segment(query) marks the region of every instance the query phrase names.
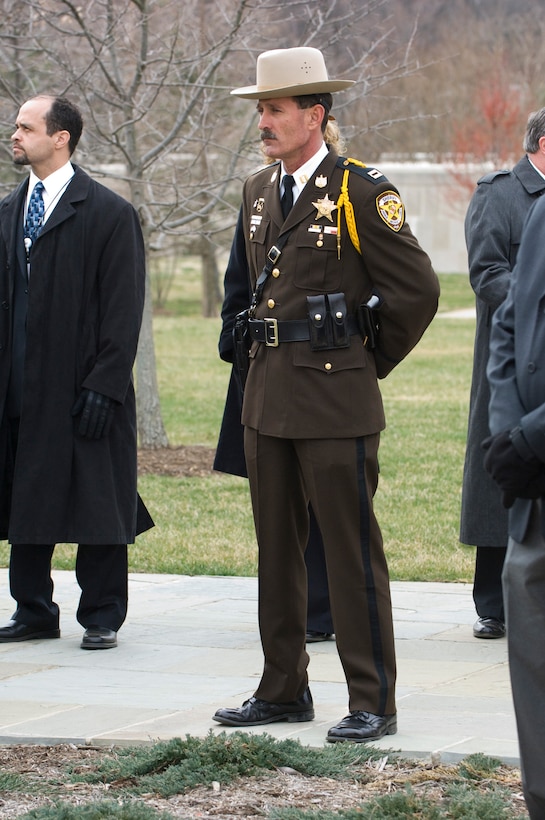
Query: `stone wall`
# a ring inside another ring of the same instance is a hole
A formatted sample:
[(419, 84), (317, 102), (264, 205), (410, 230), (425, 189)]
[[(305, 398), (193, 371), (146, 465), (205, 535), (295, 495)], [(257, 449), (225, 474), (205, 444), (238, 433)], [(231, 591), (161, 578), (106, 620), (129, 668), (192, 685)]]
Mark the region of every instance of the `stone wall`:
[(406, 208), (406, 219), (420, 243), (429, 255), (437, 273), (467, 273), (467, 254), (464, 235), (464, 221), (466, 210), (477, 180), (490, 168), (483, 166), (455, 166), (451, 164), (424, 162), (400, 162), (382, 161), (376, 165), (399, 190)]

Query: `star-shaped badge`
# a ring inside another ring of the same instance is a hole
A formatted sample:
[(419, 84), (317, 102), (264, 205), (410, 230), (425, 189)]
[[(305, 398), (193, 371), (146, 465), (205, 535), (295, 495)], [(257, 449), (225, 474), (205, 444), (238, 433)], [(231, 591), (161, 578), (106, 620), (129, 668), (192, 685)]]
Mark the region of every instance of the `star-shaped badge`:
[(329, 199), (329, 195), (326, 194), (325, 198), (316, 200), (318, 201), (312, 203), (317, 209), (317, 214), (315, 218), (317, 219), (323, 216), (327, 218), (333, 222), (333, 219), (331, 215), (333, 211), (337, 209), (337, 206), (335, 202)]

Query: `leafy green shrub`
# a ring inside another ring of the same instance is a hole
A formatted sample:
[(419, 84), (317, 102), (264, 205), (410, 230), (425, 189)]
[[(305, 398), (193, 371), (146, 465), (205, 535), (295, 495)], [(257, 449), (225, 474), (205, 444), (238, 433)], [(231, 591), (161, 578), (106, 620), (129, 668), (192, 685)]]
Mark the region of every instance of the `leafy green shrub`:
[(173, 815), (166, 813), (159, 813), (151, 807), (135, 802), (121, 803), (110, 801), (99, 802), (76, 806), (60, 803), (55, 806), (51, 806), (34, 809), (22, 816), (20, 820), (173, 820)]
[(185, 740), (178, 738), (148, 746), (131, 747), (119, 750), (115, 758), (106, 758), (96, 764), (95, 771), (76, 778), (94, 782), (110, 782), (114, 780), (121, 786), (125, 780), (132, 793), (153, 792), (165, 797), (214, 781), (230, 782), (237, 777), (251, 775), (261, 770), (272, 770), (287, 766), (307, 776), (354, 777), (355, 773), (350, 768), (383, 755), (383, 750), (376, 751), (358, 744), (340, 744), (321, 749), (308, 748), (295, 740), (277, 740), (267, 735), (251, 735), (237, 732), (229, 735), (225, 733), (215, 734), (211, 733), (204, 739), (187, 736)]
[(501, 761), (496, 758), (487, 756), (481, 753), (477, 753), (468, 756), (463, 759), (459, 765), (459, 771), (462, 776), (472, 780), (477, 780), (489, 777), (502, 765)]
[(17, 773), (5, 772), (0, 771), (0, 793), (5, 792), (15, 792), (24, 790), (29, 791), (27, 780)]
[(455, 785), (447, 788), (449, 814), (447, 816), (453, 820), (508, 820), (512, 816), (508, 804), (508, 794), (496, 786), (496, 791), (479, 792), (466, 785)]

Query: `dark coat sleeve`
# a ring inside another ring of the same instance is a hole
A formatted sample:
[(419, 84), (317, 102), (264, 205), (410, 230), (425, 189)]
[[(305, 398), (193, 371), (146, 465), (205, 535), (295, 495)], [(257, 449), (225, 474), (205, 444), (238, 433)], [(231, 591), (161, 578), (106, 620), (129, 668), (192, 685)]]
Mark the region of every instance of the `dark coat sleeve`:
[(373, 291), (381, 298), (382, 304), (379, 310), (380, 329), (378, 343), (374, 352), (378, 378), (384, 378), (403, 360), (417, 343), (437, 312), (439, 293), (439, 283), (428, 256), (419, 244), (406, 221), (398, 228), (393, 228), (379, 213), (379, 204), (382, 198), (393, 197), (403, 208), (397, 189), (387, 180), (372, 188), (367, 181), (361, 180), (355, 175), (350, 183), (354, 191), (355, 214), (363, 261), (373, 285)]
[[(225, 295), (222, 311), (222, 328), (219, 341), (219, 354), (224, 361), (233, 363), (233, 346), (232, 333), (235, 316), (241, 311), (249, 307), (251, 296), (248, 265), (246, 254), (241, 209), (239, 214), (224, 280)], [(232, 370), (230, 378), (214, 463), (214, 470), (245, 477), (247, 476), (244, 454), (243, 435), (243, 427), (241, 423), (242, 395), (236, 379)]]
[(491, 333), (489, 362), (487, 372), (491, 392), (489, 412), (491, 433), (495, 434), (520, 424), (530, 447), (538, 458), (545, 462), (545, 391), (542, 374), (542, 364), (545, 347), (545, 325), (542, 307), (545, 291), (543, 284), (545, 265), (543, 255), (545, 200), (541, 199), (531, 208), (524, 230), (520, 249), (507, 298), (495, 314)]
[(132, 380), (132, 370), (137, 348), (145, 296), (145, 256), (144, 243), (137, 213), (128, 202), (120, 206), (117, 220), (109, 236), (105, 240), (96, 282), (100, 304), (100, 313), (96, 316), (97, 338), (96, 349), (85, 364), (84, 387), (106, 395), (120, 403), (124, 402), (128, 387)]
[(224, 279), (224, 301), (221, 314), (222, 320), (222, 328), (219, 343), (219, 349), (220, 357), (225, 361), (233, 363), (233, 345), (232, 334), (233, 326), (236, 314), (250, 306), (251, 294), (248, 264), (246, 254), (242, 220), (242, 209), (240, 209), (232, 245)]
[[(543, 255), (545, 199), (541, 197), (532, 208), (525, 224), (516, 265), (513, 271), (507, 296), (494, 315), (490, 339), (490, 351), (487, 374), (490, 385), (490, 429), (493, 435), (517, 426), (522, 428), (527, 443), (536, 456), (545, 462), (545, 393), (542, 364), (545, 350), (545, 323), (543, 319), (544, 282), (545, 264)], [(522, 543), (526, 536), (533, 503), (531, 499), (518, 498), (509, 512), (509, 533), (516, 542)]]
[(480, 179), (468, 207), (465, 220), (465, 232), (471, 285), (477, 297), (488, 310), (488, 322), (492, 313), (504, 300), (508, 291), (511, 274), (515, 264), (525, 220), (531, 205), (545, 192), (545, 181), (525, 155), (511, 171), (503, 170), (490, 173)]
[[(520, 188), (513, 175), (497, 174), (486, 177), (480, 180), (468, 207), (465, 220), (465, 233), (468, 255), (470, 283), (476, 295), (480, 299), (493, 311), (502, 303), (507, 293), (511, 271), (515, 261), (521, 234), (516, 229), (516, 221), (522, 223), (524, 217), (514, 221), (513, 214), (521, 210), (521, 196), (525, 196), (522, 189), (519, 196), (513, 187)], [(513, 242), (513, 233), (518, 234)], [(524, 203), (524, 210), (529, 206)]]

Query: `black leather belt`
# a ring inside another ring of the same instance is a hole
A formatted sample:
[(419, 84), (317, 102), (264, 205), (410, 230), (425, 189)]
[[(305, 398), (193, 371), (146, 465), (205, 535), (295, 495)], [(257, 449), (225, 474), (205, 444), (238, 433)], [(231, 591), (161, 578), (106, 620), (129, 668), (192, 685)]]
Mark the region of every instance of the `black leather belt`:
[[(268, 346), (276, 347), (281, 343), (287, 342), (310, 341), (310, 335), (308, 320), (293, 320), (279, 321), (273, 318), (264, 318), (263, 320), (249, 319), (248, 324), (250, 338), (263, 343)], [(350, 315), (346, 317), (347, 334), (352, 335), (360, 334), (360, 330), (355, 316)]]

